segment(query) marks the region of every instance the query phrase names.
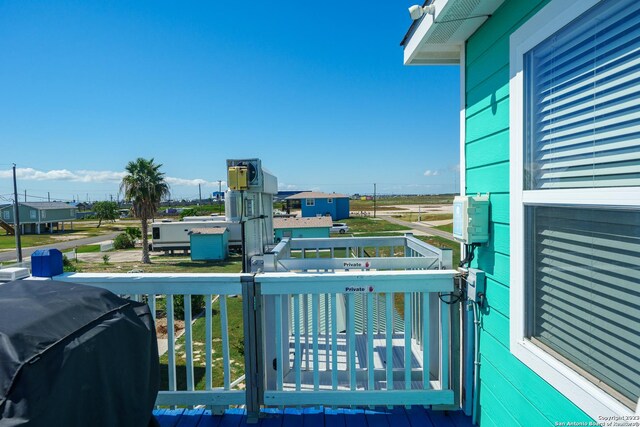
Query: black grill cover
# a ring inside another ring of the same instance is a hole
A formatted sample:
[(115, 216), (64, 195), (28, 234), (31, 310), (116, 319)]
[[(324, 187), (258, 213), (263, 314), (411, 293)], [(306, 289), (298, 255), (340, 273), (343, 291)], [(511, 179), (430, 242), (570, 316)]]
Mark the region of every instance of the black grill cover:
[(0, 426), (28, 425), (33, 426), (145, 426), (150, 423), (159, 385), (158, 353), (153, 319), (146, 304), (123, 299), (106, 290), (90, 286), (53, 281), (20, 280), (0, 285)]

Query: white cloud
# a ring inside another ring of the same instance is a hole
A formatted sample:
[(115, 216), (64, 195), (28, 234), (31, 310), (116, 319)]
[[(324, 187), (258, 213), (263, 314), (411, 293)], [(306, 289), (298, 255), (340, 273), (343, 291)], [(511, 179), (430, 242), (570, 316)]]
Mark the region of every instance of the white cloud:
[(278, 189), (281, 190), (285, 191), (290, 190), (298, 190), (299, 188), (299, 186), (294, 184), (287, 184), (282, 182), (278, 182)]
[(439, 172), (436, 170), (427, 170), (424, 172), (424, 176), (435, 176), (439, 175)]
[[(16, 175), (17, 179), (22, 180), (45, 181), (67, 181), (87, 183), (119, 183), (126, 174), (124, 171), (119, 172), (115, 171), (96, 171), (86, 170), (70, 171), (66, 169), (42, 171), (31, 168), (16, 168)], [(190, 179), (171, 177), (165, 177), (168, 184), (179, 186), (197, 186), (200, 184), (206, 186), (218, 186), (218, 181), (208, 181), (200, 178)], [(0, 178), (12, 178), (12, 170), (0, 170)], [(226, 182), (222, 180), (222, 185), (226, 187)]]

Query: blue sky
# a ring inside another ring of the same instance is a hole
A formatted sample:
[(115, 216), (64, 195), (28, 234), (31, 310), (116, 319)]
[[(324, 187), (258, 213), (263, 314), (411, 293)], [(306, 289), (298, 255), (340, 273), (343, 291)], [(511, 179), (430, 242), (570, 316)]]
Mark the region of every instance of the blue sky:
[(405, 67), (399, 43), (411, 22), (406, 8), (413, 2), (390, 1), (367, 3), (332, 1), (309, 4), (297, 2), (239, 2), (87, 1), (9, 1), (0, 3), (0, 150), (0, 198), (11, 194), (10, 166), (15, 162), (19, 169), (19, 192), (61, 199), (99, 200), (118, 193), (118, 181), (127, 162), (140, 156), (155, 158), (170, 179), (173, 198), (197, 197), (199, 181), (205, 193), (217, 190), (217, 179), (225, 180), (225, 158), (259, 157), (278, 178), (282, 189), (310, 189), (342, 193), (371, 193), (376, 182), (380, 193), (438, 193), (453, 190), (458, 159), (459, 67)]

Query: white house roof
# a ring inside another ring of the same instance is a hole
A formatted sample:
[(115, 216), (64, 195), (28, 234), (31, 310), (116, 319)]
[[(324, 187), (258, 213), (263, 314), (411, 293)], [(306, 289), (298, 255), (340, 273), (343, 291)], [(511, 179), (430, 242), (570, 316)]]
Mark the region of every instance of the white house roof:
[(333, 223), (332, 218), (327, 216), (317, 217), (293, 218), (273, 218), (273, 225), (274, 229), (293, 228), (310, 228), (327, 227), (331, 227)]
[(465, 42), (495, 11), (505, 0), (431, 0), (424, 3), (433, 5), (435, 9), (434, 15), (426, 14), (411, 25), (401, 44), (404, 48), (404, 65), (436, 65), (459, 64), (461, 52)]
[(348, 198), (349, 196), (341, 194), (331, 193), (327, 193), (310, 191), (308, 192), (302, 192), (285, 198), (288, 200), (305, 199), (316, 199), (337, 198)]
[(213, 235), (214, 234), (223, 234), (227, 231), (227, 227), (215, 227), (211, 228), (195, 228), (191, 230), (189, 234), (203, 234), (201, 235), (209, 234)]

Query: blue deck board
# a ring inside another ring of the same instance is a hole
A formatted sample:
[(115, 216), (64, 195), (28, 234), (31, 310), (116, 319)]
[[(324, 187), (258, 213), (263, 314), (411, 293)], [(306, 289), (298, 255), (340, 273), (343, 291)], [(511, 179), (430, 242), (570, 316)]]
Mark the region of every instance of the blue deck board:
[(389, 422), (387, 416), (387, 412), (385, 408), (377, 408), (374, 410), (369, 409), (365, 410), (365, 414), (367, 425), (369, 427), (389, 427)]
[(329, 427), (345, 427), (346, 425), (344, 412), (342, 410), (329, 407), (325, 407), (324, 409), (325, 425)]
[(409, 420), (408, 416), (404, 407), (395, 407), (387, 412), (387, 418), (390, 426), (395, 427), (412, 427)]
[(177, 422), (176, 427), (198, 427), (200, 421), (205, 411), (204, 409), (193, 409), (189, 410), (185, 410), (180, 418), (178, 424)]
[(323, 408), (319, 407), (311, 407), (303, 409), (303, 415), (304, 427), (324, 427), (324, 412)]
[(408, 409), (397, 407), (390, 409), (380, 407), (373, 409), (360, 409), (319, 407), (302, 409), (296, 408), (287, 408), (283, 410), (275, 408), (264, 408), (257, 424), (248, 424), (248, 418), (244, 409), (235, 408), (226, 410), (223, 415), (215, 415), (209, 410), (160, 409), (153, 412), (162, 427), (472, 427), (471, 420), (460, 411), (439, 411), (427, 410), (421, 407), (412, 407)]

